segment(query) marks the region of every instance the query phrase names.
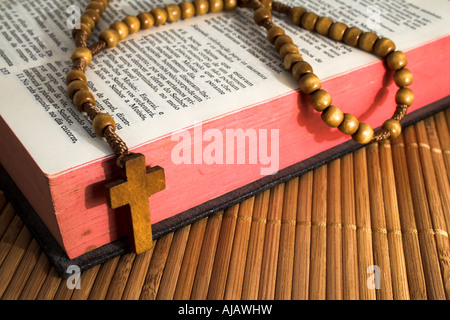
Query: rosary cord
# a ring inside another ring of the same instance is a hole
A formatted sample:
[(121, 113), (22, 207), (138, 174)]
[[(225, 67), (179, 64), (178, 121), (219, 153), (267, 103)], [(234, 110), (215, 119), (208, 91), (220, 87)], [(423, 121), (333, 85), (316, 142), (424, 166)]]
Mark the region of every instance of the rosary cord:
[(106, 48), (106, 43), (105, 41), (100, 39), (100, 40), (92, 44), (88, 47), (91, 51), (93, 56), (99, 53), (104, 49)]
[(272, 4), (272, 7), (273, 11), (278, 12), (284, 14), (289, 14), (290, 10), (291, 12), (291, 8), (290, 6), (280, 2), (276, 1), (275, 0)]
[(73, 36), (74, 36), (75, 44), (76, 47), (86, 47), (87, 45), (87, 32), (83, 30), (80, 30), (80, 32), (75, 32)]

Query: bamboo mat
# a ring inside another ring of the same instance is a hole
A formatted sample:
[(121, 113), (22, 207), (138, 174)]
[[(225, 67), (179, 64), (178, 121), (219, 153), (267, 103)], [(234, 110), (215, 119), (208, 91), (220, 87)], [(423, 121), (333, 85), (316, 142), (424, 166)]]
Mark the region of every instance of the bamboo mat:
[(450, 227), (450, 108), (405, 129), (396, 141), (373, 144), (275, 187), (243, 202), (158, 239), (153, 250), (140, 255), (125, 254), (81, 273), (80, 289), (68, 289), (67, 280), (58, 278), (48, 260), (0, 190), (0, 299), (166, 299), (268, 299), (450, 299), (450, 256), (448, 231)]

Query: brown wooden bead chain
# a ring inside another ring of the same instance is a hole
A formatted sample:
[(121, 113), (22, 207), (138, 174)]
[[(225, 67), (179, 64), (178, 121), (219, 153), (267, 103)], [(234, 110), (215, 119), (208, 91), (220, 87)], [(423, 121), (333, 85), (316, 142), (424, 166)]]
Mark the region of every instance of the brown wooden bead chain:
[(271, 10), (287, 15), (294, 24), (302, 27), (307, 30), (313, 31), (337, 41), (342, 41), (346, 44), (375, 54), (380, 57), (385, 59), (388, 67), (395, 72), (394, 81), (399, 88), (396, 95), (395, 100), (397, 107), (391, 119), (385, 121), (381, 129), (374, 133), (373, 129), (368, 124), (360, 123), (356, 117), (350, 114), (344, 113), (338, 108), (332, 105), (332, 99), (328, 92), (322, 89), (320, 80), (313, 72), (312, 68), (301, 56), (298, 48), (293, 43), (292, 39), (284, 33), (283, 29), (277, 26), (272, 22), (269, 9), (258, 0), (248, 0), (243, 4), (255, 10), (254, 19), (257, 24), (266, 28), (268, 40), (273, 44), (283, 60), (285, 67), (299, 83), (300, 90), (304, 93), (310, 95), (311, 103), (316, 111), (322, 112), (322, 119), (329, 127), (337, 127), (342, 133), (350, 135), (356, 142), (364, 144), (389, 138), (394, 139), (402, 132), (400, 122), (406, 114), (407, 108), (412, 105), (414, 98), (413, 92), (406, 87), (412, 84), (413, 80), (411, 71), (405, 68), (408, 60), (402, 51), (395, 51), (396, 45), (388, 38), (379, 38), (374, 32), (364, 32), (356, 27), (349, 27), (341, 22), (334, 22), (330, 17), (320, 17), (312, 12), (308, 12), (304, 7), (293, 7), (277, 2), (272, 2)]
[[(197, 15), (235, 9), (238, 5), (242, 7), (248, 7), (254, 9), (254, 21), (267, 30), (267, 38), (279, 54), (285, 67), (299, 83), (300, 90), (310, 96), (312, 107), (321, 113), (322, 120), (329, 126), (338, 128), (343, 134), (351, 135), (356, 142), (364, 144), (389, 138), (396, 138), (401, 132), (400, 122), (406, 114), (408, 108), (413, 102), (415, 94), (407, 87), (413, 83), (412, 72), (406, 68), (407, 60), (403, 52), (395, 50), (397, 46), (388, 38), (379, 38), (374, 32), (364, 32), (356, 27), (349, 27), (341, 22), (334, 22), (330, 17), (322, 17), (301, 7), (293, 7), (271, 0), (214, 0), (202, 0), (184, 1), (178, 5), (172, 4), (133, 16), (127, 16), (121, 21), (114, 22), (109, 28), (101, 32), (98, 41), (87, 47), (87, 42), (110, 0), (93, 0), (87, 6), (81, 17), (80, 28), (73, 31), (76, 47), (72, 55), (73, 67), (66, 76), (67, 93), (79, 110), (88, 114), (92, 121), (93, 128), (97, 135), (104, 137), (119, 158), (129, 154), (127, 146), (115, 131), (115, 121), (109, 114), (102, 113), (95, 107), (95, 98), (89, 90), (84, 72), (94, 56), (106, 48), (111, 48), (131, 34), (169, 22), (174, 22), (180, 19), (187, 19)], [(311, 65), (303, 60), (298, 48), (284, 30), (272, 22), (272, 11), (287, 15), (294, 24), (354, 47), (370, 52), (384, 59), (388, 67), (394, 71), (394, 81), (399, 88), (395, 97), (397, 107), (392, 117), (383, 123), (381, 128), (376, 132), (367, 124), (359, 122), (355, 116), (343, 112), (332, 104), (332, 99), (329, 93), (322, 88), (320, 79), (314, 74)]]

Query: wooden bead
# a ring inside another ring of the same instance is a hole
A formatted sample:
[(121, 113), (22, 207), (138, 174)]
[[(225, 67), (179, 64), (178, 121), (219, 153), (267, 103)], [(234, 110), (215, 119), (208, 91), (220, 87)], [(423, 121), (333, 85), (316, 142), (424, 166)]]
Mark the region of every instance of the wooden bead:
[(302, 7), (292, 7), (288, 15), (294, 25), (300, 25), (301, 23), (303, 14), (306, 12), (306, 9)]
[(259, 0), (262, 5), (268, 9), (268, 10), (272, 12), (273, 7), (272, 6), (272, 5), (274, 1), (275, 0)]
[(85, 47), (77, 47), (73, 52), (71, 56), (71, 60), (74, 61), (78, 59), (83, 59), (86, 63), (86, 65), (89, 65), (92, 59), (92, 54), (91, 50)]
[(382, 58), (386, 57), (388, 54), (394, 51), (396, 47), (392, 40), (391, 40), (387, 38), (381, 38), (376, 41), (373, 49), (374, 53), (381, 57)]
[(254, 15), (254, 20), (257, 25), (262, 25), (264, 20), (269, 19), (270, 19), (271, 15), (269, 9), (265, 8), (266, 7), (262, 7), (255, 10)]
[(274, 43), (274, 44), (275, 49), (278, 53), (281, 47), (281, 46), (287, 43), (293, 43), (293, 42), (292, 38), (287, 35), (281, 35), (277, 37)]
[(109, 1), (106, 2), (106, 3), (102, 0), (92, 0), (91, 3), (96, 3), (100, 4), (103, 8), (103, 11), (106, 10), (107, 7), (109, 3)]
[(293, 65), (298, 62), (303, 60), (300, 54), (298, 53), (287, 53), (283, 60), (285, 69), (289, 71), (290, 71)]
[(341, 41), (347, 28), (348, 28), (346, 24), (339, 22), (334, 22), (331, 26), (329, 30), (328, 36), (332, 39), (337, 41)]
[(387, 64), (390, 69), (395, 71), (405, 67), (407, 64), (407, 59), (405, 54), (401, 51), (394, 51), (396, 52), (391, 52), (386, 58), (386, 62)]
[(100, 21), (100, 15), (96, 10), (90, 9), (88, 9), (84, 11), (84, 14), (90, 16), (94, 22), (96, 26)]
[(267, 33), (267, 37), (270, 43), (273, 44), (278, 37), (282, 35), (285, 35), (285, 31), (280, 27), (276, 26), (274, 26), (270, 28)]
[(295, 63), (291, 71), (294, 78), (294, 80), (295, 78), (298, 82), (302, 76), (309, 73), (313, 73), (313, 70), (310, 64), (305, 61), (300, 61), (296, 63)]
[(85, 73), (82, 71), (73, 69), (69, 71), (66, 77), (66, 84), (69, 85), (72, 81), (79, 80), (83, 81), (85, 84), (87, 81), (87, 79)]
[(402, 129), (402, 127), (399, 121), (394, 119), (390, 119), (386, 121), (383, 124), (382, 128), (390, 132), (390, 139), (394, 139), (398, 137), (401, 133)]
[(316, 22), (318, 19), (318, 15), (312, 12), (307, 12), (302, 15), (301, 24), (304, 29), (312, 31), (314, 29)]
[(150, 28), (153, 27), (155, 20), (154, 22), (154, 18), (152, 14), (147, 12), (142, 12), (144, 13), (141, 13), (137, 16), (140, 21), (142, 31)]
[(184, 1), (180, 3), (181, 14), (181, 18), (183, 19), (187, 19), (193, 17), (195, 14), (195, 7), (193, 3), (192, 2)]
[(373, 50), (375, 42), (378, 40), (378, 36), (375, 33), (371, 32), (365, 32), (361, 34), (358, 43), (358, 47), (363, 50), (369, 52), (370, 52)]
[(237, 6), (237, 0), (226, 0), (222, 1), (224, 2), (224, 9), (225, 11), (229, 11), (234, 10)]
[(124, 39), (128, 36), (129, 32), (128, 26), (123, 22), (122, 21), (118, 21), (111, 24), (110, 28), (114, 30), (116, 30), (119, 35), (119, 41)]
[(119, 34), (116, 30), (112, 29), (107, 29), (103, 31), (102, 31), (99, 37), (102, 40), (106, 42), (106, 44), (107, 48), (111, 48), (117, 45), (117, 44), (119, 40), (120, 39)]
[(310, 94), (317, 90), (321, 89), (321, 82), (320, 80), (315, 74), (311, 73), (307, 73), (302, 76), (299, 81), (300, 89), (303, 93)]
[(394, 81), (398, 87), (405, 87), (410, 86), (413, 82), (413, 76), (410, 70), (405, 68), (403, 69), (397, 70), (394, 75)]
[(311, 102), (315, 110), (320, 112), (324, 110), (330, 106), (332, 102), (332, 100), (331, 95), (326, 91), (321, 89), (319, 90), (318, 90), (312, 94), (311, 95)]
[(175, 4), (170, 4), (166, 6), (165, 9), (167, 12), (168, 18), (167, 16), (167, 21), (172, 22), (174, 22), (180, 19), (181, 17), (181, 10), (179, 6)]
[(103, 3), (96, 1), (91, 1), (86, 7), (87, 9), (91, 9), (96, 11), (99, 15), (101, 15), (105, 9), (105, 5), (104, 7)]
[[(102, 14), (106, 9), (107, 8), (107, 4), (106, 4), (101, 0), (93, 0), (89, 3), (92, 4), (94, 4), (100, 8), (98, 9), (102, 8), (101, 9)], [(92, 8), (94, 8), (93, 6)]]
[(88, 26), (91, 31), (95, 28), (95, 23), (91, 16), (84, 14), (82, 14), (80, 18), (80, 22)]
[(129, 32), (129, 34), (133, 34), (140, 30), (140, 21), (138, 17), (134, 16), (127, 16), (121, 21), (125, 23), (128, 28)]
[(315, 26), (315, 31), (324, 36), (327, 36), (330, 28), (333, 23), (333, 21), (331, 18), (327, 17), (321, 17), (317, 19)]
[(104, 5), (105, 8), (105, 10), (109, 2), (109, 0), (94, 0), (100, 2)]
[(396, 103), (400, 105), (405, 105), (410, 106), (413, 104), (414, 100), (414, 94), (412, 90), (408, 88), (400, 88), (397, 92), (395, 98)]
[(342, 122), (338, 127), (339, 130), (343, 133), (349, 135), (353, 135), (358, 130), (359, 126), (359, 120), (354, 116), (350, 114), (346, 113), (344, 113), (344, 118)]
[(88, 25), (84, 23), (80, 23), (80, 28), (78, 29), (73, 29), (72, 32), (72, 36), (75, 37), (75, 34), (81, 30), (85, 31), (87, 35), (87, 37), (88, 39), (91, 35), (91, 29)]
[(339, 126), (342, 122), (344, 118), (343, 112), (338, 108), (334, 106), (330, 106), (324, 110), (321, 115), (322, 120), (329, 126), (334, 128)]
[(194, 4), (196, 11), (196, 15), (202, 15), (207, 13), (209, 9), (209, 2), (206, 0), (194, 0)]
[(111, 126), (115, 129), (116, 129), (116, 125), (114, 120), (111, 115), (110, 115), (106, 113), (98, 113), (94, 118), (92, 122), (92, 124), (94, 131), (98, 136), (103, 137), (104, 135), (104, 130), (105, 130), (107, 126)]
[(356, 142), (362, 144), (366, 144), (371, 142), (374, 134), (374, 132), (371, 126), (365, 123), (360, 123), (360, 124), (357, 131), (352, 135), (352, 139)]
[(349, 27), (351, 28), (347, 28), (344, 34), (343, 39), (344, 43), (351, 46), (356, 47), (358, 43), (359, 38), (363, 31), (356, 27)]
[(70, 99), (73, 99), (74, 94), (78, 91), (82, 89), (88, 89), (87, 83), (81, 80), (75, 80), (71, 82), (70, 82), (67, 88), (67, 93)]
[(106, 9), (108, 5), (108, 4), (101, 0), (92, 0), (87, 6), (86, 8), (95, 9), (93, 10), (98, 10), (98, 13), (101, 15)]
[(222, 11), (224, 6), (223, 0), (209, 0), (209, 11), (210, 13), (214, 13)]
[(154, 24), (157, 26), (163, 25), (167, 20), (168, 16), (167, 11), (163, 8), (155, 8), (151, 10), (151, 14), (153, 15), (154, 19)]
[(83, 104), (90, 102), (95, 103), (95, 99), (92, 93), (87, 89), (80, 89), (75, 93), (73, 97), (73, 101), (75, 105), (79, 111), (83, 111)]
[(299, 50), (297, 46), (294, 44), (290, 43), (286, 43), (282, 45), (279, 50), (280, 57), (283, 59), (285, 58), (286, 54), (291, 53), (295, 53), (299, 54)]

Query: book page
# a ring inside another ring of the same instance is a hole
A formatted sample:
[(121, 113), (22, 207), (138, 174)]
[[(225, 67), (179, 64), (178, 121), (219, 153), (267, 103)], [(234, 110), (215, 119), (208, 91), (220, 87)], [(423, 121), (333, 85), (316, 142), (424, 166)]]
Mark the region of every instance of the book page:
[[(86, 71), (88, 85), (95, 96), (98, 109), (114, 116), (119, 134), (131, 148), (202, 122), (217, 118), (297, 90), (298, 85), (284, 69), (282, 62), (272, 45), (266, 40), (266, 30), (253, 22), (253, 10), (238, 8), (234, 11), (209, 14), (141, 31), (128, 37), (114, 48), (105, 50), (94, 58)], [(78, 9), (81, 13), (88, 2), (57, 1), (31, 0), (27, 1), (5, 0), (0, 3), (0, 88), (3, 99), (0, 109), (0, 113), (45, 173), (54, 174), (112, 154), (107, 143), (95, 135), (89, 118), (76, 109), (66, 94), (65, 76), (71, 67), (70, 57), (74, 44), (68, 24), (73, 21)], [(400, 50), (407, 50), (446, 34), (450, 17), (450, 3), (446, 0), (421, 1), (417, 0), (384, 1), (378, 0), (286, 0), (286, 4), (302, 6), (321, 15), (391, 38)], [(298, 46), (304, 59), (311, 64), (319, 78), (324, 79), (350, 71), (378, 60), (375, 56), (292, 25), (286, 17), (275, 13), (273, 21), (284, 28)], [(162, 0), (130, 1), (112, 0), (91, 37), (91, 42), (114, 21), (174, 2)]]

